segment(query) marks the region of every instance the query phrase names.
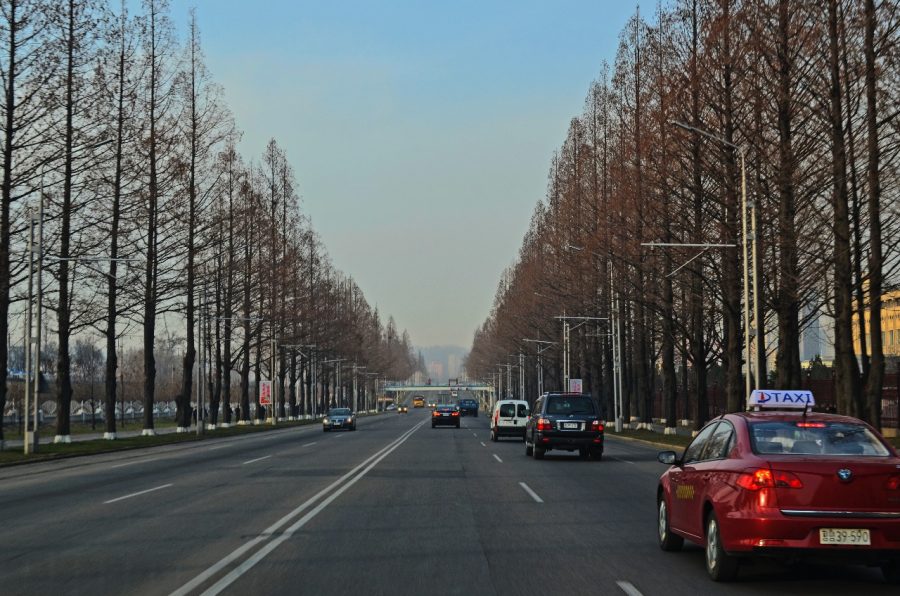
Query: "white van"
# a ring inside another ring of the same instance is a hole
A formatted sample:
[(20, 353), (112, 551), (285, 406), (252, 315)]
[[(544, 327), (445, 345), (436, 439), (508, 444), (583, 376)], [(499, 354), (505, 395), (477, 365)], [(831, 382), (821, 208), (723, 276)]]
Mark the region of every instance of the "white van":
[(524, 439), (525, 433), (525, 425), (529, 415), (529, 405), (527, 401), (521, 400), (500, 400), (495, 405), (491, 417), (491, 441), (498, 441), (501, 436), (513, 436)]

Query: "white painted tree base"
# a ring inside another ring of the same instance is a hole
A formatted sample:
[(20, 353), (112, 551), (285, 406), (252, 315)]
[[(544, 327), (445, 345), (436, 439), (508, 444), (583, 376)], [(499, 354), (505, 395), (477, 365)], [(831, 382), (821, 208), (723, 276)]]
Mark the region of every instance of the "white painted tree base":
[(218, 428), (224, 428), (222, 429), (229, 428), (233, 425), (229, 423), (220, 423), (218, 426)]
[(54, 438), (54, 444), (68, 444), (72, 443), (70, 435), (56, 435)]
[(217, 425), (208, 423), (206, 425), (206, 429), (209, 430), (215, 430), (217, 427)]
[(263, 422), (262, 420), (258, 419), (254, 419), (253, 424), (257, 426), (262, 424)]
[(673, 427), (666, 427), (664, 430), (664, 435), (676, 435), (677, 433), (677, 428)]
[(144, 428), (142, 431), (141, 436), (156, 436), (156, 434), (155, 429), (149, 428)]
[(249, 421), (245, 420), (241, 420), (236, 423), (239, 426), (244, 426), (253, 424)]
[(178, 426), (177, 428), (176, 426), (176, 434), (179, 434), (191, 432), (189, 427)]
[(118, 435), (114, 432), (105, 432), (103, 436), (103, 439), (108, 440), (116, 440), (117, 436)]

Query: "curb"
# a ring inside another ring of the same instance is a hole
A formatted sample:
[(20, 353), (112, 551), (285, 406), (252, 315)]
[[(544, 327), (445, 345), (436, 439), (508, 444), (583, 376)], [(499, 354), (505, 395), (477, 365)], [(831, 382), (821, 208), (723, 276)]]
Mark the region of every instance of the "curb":
[(661, 443), (630, 437), (621, 436), (614, 434), (606, 434), (605, 438), (626, 442), (630, 442), (639, 444), (661, 448), (664, 450), (672, 450), (677, 451), (684, 448), (682, 446), (665, 443)]

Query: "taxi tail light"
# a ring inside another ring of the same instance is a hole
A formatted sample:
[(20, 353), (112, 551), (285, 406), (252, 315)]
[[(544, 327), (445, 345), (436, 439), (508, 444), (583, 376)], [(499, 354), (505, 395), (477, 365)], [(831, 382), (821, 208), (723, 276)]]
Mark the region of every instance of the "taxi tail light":
[(438, 416), (441, 414), (436, 410), (432, 412), (432, 416)]
[(757, 491), (763, 489), (774, 488), (803, 489), (803, 484), (799, 477), (792, 473), (784, 471), (774, 471), (764, 468), (743, 472), (737, 479), (738, 486), (750, 491)]
[(536, 430), (541, 431), (548, 431), (552, 429), (552, 425), (550, 420), (541, 418), (537, 421)]
[(802, 428), (825, 428), (826, 424), (822, 422), (797, 422), (795, 427)]
[(591, 429), (592, 431), (601, 432), (604, 430), (604, 425), (598, 420), (594, 420), (591, 424)]
[(900, 474), (896, 474), (888, 478), (885, 486), (889, 490), (895, 491), (900, 489)]
[(453, 413), (452, 411), (452, 416), (459, 416), (460, 414), (459, 412), (455, 411)]

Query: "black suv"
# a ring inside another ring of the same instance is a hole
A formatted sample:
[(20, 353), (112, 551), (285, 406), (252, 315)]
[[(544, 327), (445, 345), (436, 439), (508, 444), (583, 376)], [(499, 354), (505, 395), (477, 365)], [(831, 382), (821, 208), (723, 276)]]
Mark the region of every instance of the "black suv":
[(471, 415), (478, 418), (478, 404), (476, 400), (472, 399), (459, 399), (458, 404), (461, 415)]
[(525, 435), (526, 455), (538, 459), (542, 459), (546, 451), (554, 449), (572, 452), (577, 450), (582, 459), (589, 457), (600, 461), (603, 452), (604, 426), (599, 417), (599, 411), (590, 394), (564, 393), (545, 393), (535, 403), (531, 416), (526, 422)]

